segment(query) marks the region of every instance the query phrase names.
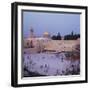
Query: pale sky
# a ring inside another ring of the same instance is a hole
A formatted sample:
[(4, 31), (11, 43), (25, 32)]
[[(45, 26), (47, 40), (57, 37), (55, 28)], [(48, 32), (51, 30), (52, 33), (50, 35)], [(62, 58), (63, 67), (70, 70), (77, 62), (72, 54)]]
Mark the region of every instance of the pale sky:
[(74, 32), (75, 33), (80, 34), (80, 14), (63, 13), (50, 13), (42, 12), (38, 12), (24, 11), (23, 14), (23, 31), (24, 37), (28, 37), (30, 34), (30, 28), (32, 27), (34, 30), (35, 35), (38, 36), (42, 36), (45, 31), (46, 33), (46, 31), (50, 33), (52, 35), (56, 35), (59, 31), (62, 36), (63, 36), (72, 32), (73, 30)]

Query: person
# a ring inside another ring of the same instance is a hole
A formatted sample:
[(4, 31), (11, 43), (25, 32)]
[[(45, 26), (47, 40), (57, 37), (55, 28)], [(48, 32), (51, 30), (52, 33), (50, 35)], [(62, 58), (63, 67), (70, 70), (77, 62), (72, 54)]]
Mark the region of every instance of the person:
[(49, 67), (46, 63), (45, 65), (45, 70), (43, 71), (47, 73), (49, 69)]
[(61, 61), (63, 62), (63, 54), (61, 57)]
[(40, 67), (42, 70), (43, 66), (43, 65), (41, 65)]

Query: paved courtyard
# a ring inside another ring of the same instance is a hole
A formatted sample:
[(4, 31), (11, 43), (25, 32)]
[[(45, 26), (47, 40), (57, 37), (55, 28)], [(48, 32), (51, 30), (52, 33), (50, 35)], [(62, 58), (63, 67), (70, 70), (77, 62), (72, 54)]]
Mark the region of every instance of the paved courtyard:
[(39, 73), (37, 74), (41, 75), (51, 76), (62, 75), (75, 75), (80, 74), (80, 60), (70, 61), (72, 60), (66, 60), (65, 55), (64, 53), (55, 54), (41, 53), (38, 53), (34, 54), (24, 54), (23, 66), (24, 70), (23, 69), (24, 76), (28, 76), (31, 74), (27, 72)]

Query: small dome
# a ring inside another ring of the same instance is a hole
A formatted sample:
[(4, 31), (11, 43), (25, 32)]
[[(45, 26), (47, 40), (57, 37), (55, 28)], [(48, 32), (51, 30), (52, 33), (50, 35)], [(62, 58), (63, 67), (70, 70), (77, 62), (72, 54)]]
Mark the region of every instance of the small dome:
[(51, 37), (49, 36), (51, 35), (47, 32), (44, 32), (43, 36), (47, 38)]
[(49, 35), (49, 33), (48, 32), (44, 32), (44, 35)]

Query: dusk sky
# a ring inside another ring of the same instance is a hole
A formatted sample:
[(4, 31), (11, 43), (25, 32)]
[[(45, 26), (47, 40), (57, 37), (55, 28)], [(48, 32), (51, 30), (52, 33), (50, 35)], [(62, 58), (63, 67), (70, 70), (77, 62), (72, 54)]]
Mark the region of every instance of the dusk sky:
[(80, 34), (80, 14), (76, 14), (64, 13), (50, 13), (42, 12), (38, 12), (24, 11), (23, 14), (23, 31), (24, 37), (29, 37), (30, 33), (30, 28), (32, 27), (34, 31), (34, 34), (37, 36), (42, 36), (44, 32), (49, 32), (51, 36), (54, 35), (56, 35), (59, 31), (62, 37), (63, 36), (67, 34), (69, 34), (73, 31), (75, 33)]

